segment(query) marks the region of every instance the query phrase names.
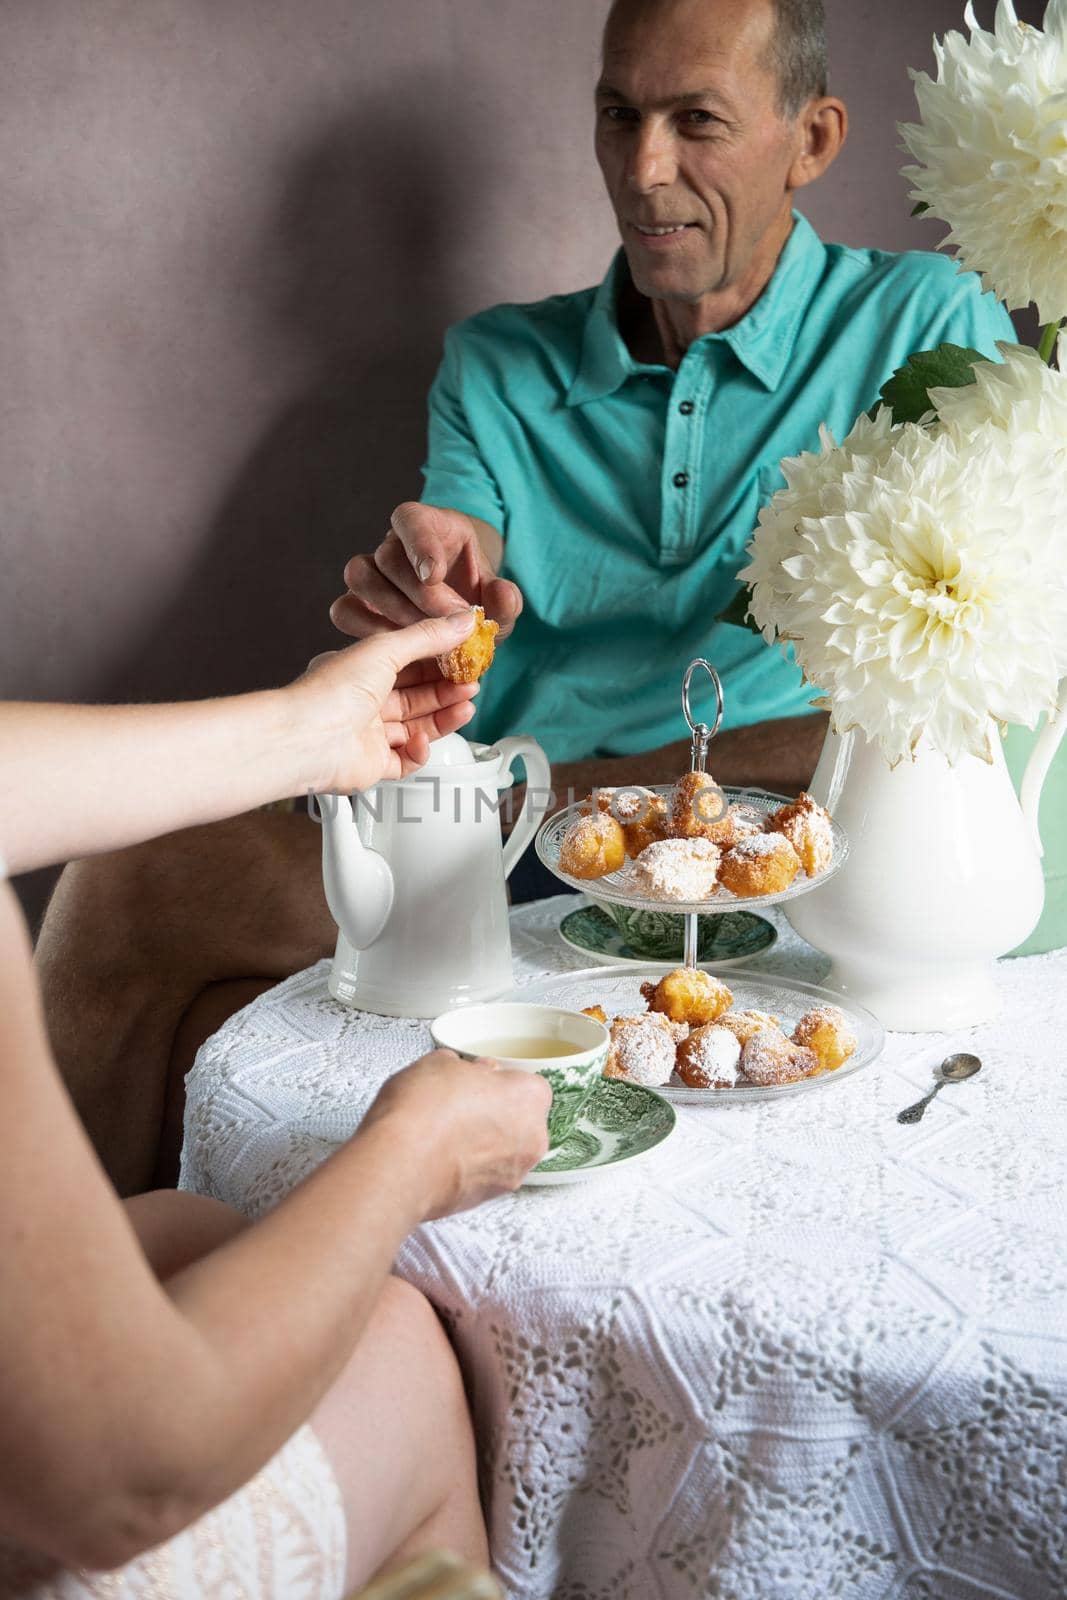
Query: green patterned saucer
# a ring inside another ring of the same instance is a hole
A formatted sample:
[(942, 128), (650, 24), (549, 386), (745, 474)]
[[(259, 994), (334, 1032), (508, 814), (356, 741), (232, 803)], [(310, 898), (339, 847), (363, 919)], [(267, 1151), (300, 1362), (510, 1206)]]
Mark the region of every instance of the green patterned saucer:
[[(599, 905), (583, 905), (565, 915), (559, 926), (560, 936), (568, 946), (596, 962), (608, 965), (645, 965), (652, 961), (678, 964), (683, 958), (682, 916), (670, 913), (641, 912), (629, 925), (631, 937), (627, 940), (611, 915)], [(745, 911), (733, 911), (700, 918), (698, 937), (698, 964), (721, 966), (746, 962), (767, 951), (777, 942), (777, 930), (768, 920)]]
[(617, 1080), (605, 1079), (599, 1083), (568, 1138), (551, 1152), (524, 1180), (525, 1185), (557, 1185), (573, 1183), (611, 1171), (648, 1155), (673, 1132), (677, 1120), (673, 1107), (651, 1089)]

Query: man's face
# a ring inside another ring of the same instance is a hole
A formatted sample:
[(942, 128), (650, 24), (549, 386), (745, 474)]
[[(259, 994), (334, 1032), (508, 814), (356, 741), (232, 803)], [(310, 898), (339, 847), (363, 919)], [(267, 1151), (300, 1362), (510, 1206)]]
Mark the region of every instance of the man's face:
[(786, 179), (798, 147), (797, 125), (782, 120), (776, 105), (777, 82), (770, 54), (775, 22), (772, 0), (674, 0), (662, 5), (624, 4), (610, 23), (605, 37), (603, 70), (597, 92), (596, 152), (616, 214), (634, 284), (647, 297), (691, 303), (743, 280), (762, 247), (780, 236), (791, 208)]

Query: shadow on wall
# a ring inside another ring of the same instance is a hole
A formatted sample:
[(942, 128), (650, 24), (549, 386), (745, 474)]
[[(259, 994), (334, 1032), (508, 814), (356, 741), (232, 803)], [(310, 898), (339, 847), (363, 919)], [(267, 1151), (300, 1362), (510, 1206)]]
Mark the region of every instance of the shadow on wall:
[(327, 618), (347, 557), (380, 541), (395, 503), (419, 494), (425, 443), (425, 398), (439, 358), (443, 330), (459, 315), (450, 242), (478, 227), (464, 178), (464, 133), (450, 121), (448, 140), (431, 144), (424, 130), (446, 124), (427, 104), (427, 85), (420, 83), (421, 127), (414, 132), (402, 112), (406, 96), (395, 91), (351, 114), (298, 156), (284, 175), (275, 218), (249, 258), (249, 286), (273, 331), (305, 352), (307, 385), (257, 443), (221, 504), (185, 581), (107, 687), (108, 697), (140, 700), (228, 693), (278, 683), (296, 675), (312, 655), (341, 641)]
[[(476, 149), (430, 86), (419, 81), (420, 127), (414, 131), (402, 113), (407, 97), (395, 90), (359, 107), (296, 156), (281, 177), (277, 208), (264, 236), (251, 246), (244, 271), (269, 336), (298, 345), (305, 360), (305, 387), (256, 444), (224, 498), (180, 589), (171, 595), (99, 696), (104, 701), (146, 701), (206, 697), (270, 686), (296, 677), (313, 655), (344, 643), (327, 618), (348, 556), (378, 544), (395, 503), (419, 495), (425, 446), (426, 394), (437, 366), (444, 329), (462, 314), (463, 297), (453, 241), (478, 234), (484, 171)], [(38, 926), (59, 868), (22, 875), (17, 886), (32, 927)], [(432, 143), (426, 130), (447, 125), (449, 137)]]

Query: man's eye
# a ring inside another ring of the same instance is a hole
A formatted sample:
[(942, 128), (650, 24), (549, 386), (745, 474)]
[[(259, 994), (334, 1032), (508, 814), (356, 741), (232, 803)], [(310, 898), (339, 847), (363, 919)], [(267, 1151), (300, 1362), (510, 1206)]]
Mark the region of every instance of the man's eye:
[(716, 123), (719, 119), (707, 110), (693, 108), (683, 113), (683, 118), (690, 126), (705, 126)]
[(609, 105), (601, 108), (601, 114), (607, 121), (615, 123), (632, 123), (638, 121), (638, 113), (635, 108), (622, 106), (613, 106)]

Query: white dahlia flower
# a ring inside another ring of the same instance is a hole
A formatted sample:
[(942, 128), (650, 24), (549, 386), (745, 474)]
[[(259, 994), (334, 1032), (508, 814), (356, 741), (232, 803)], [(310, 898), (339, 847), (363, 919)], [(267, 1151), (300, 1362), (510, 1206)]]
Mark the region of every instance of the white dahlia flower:
[(970, 39), (953, 30), (934, 45), (938, 77), (912, 72), (921, 122), (899, 125), (905, 147), (919, 165), (904, 167), (904, 176), (914, 185), (911, 196), (951, 226), (943, 243), (952, 244), (963, 268), (973, 269), (1010, 310), (1036, 303), (1042, 323), (1058, 322), (1067, 315), (1067, 0), (1048, 0), (1043, 30), (1018, 21), (1012, 0), (998, 0), (993, 33), (979, 28), (971, 2), (964, 11)]
[(1018, 453), (1018, 470), (1055, 470), (1063, 474), (1064, 489), (1067, 494), (1067, 387), (1063, 372), (1048, 366), (1032, 348), (1000, 342), (1001, 361), (983, 361), (974, 363), (975, 383), (960, 387), (936, 387), (929, 389), (930, 402), (942, 426), (955, 431), (963, 441), (989, 424), (1009, 434)]
[(837, 731), (859, 728), (896, 764), (924, 740), (954, 761), (965, 751), (989, 759), (989, 719), (1031, 726), (1055, 705), (1058, 680), (1067, 673), (1067, 464), (1043, 432), (1030, 438), (1028, 429), (1054, 424), (1059, 440), (1067, 440), (1067, 374), (1053, 372), (1028, 353), (1008, 349), (1004, 366), (983, 363), (977, 384), (931, 395), (952, 414), (933, 426), (892, 424), (888, 410), (861, 421), (840, 447), (825, 433), (822, 455), (807, 454), (783, 463), (787, 484), (761, 512), (742, 579), (752, 584), (751, 613), (767, 637), (790, 641), (807, 680), (822, 691)]

